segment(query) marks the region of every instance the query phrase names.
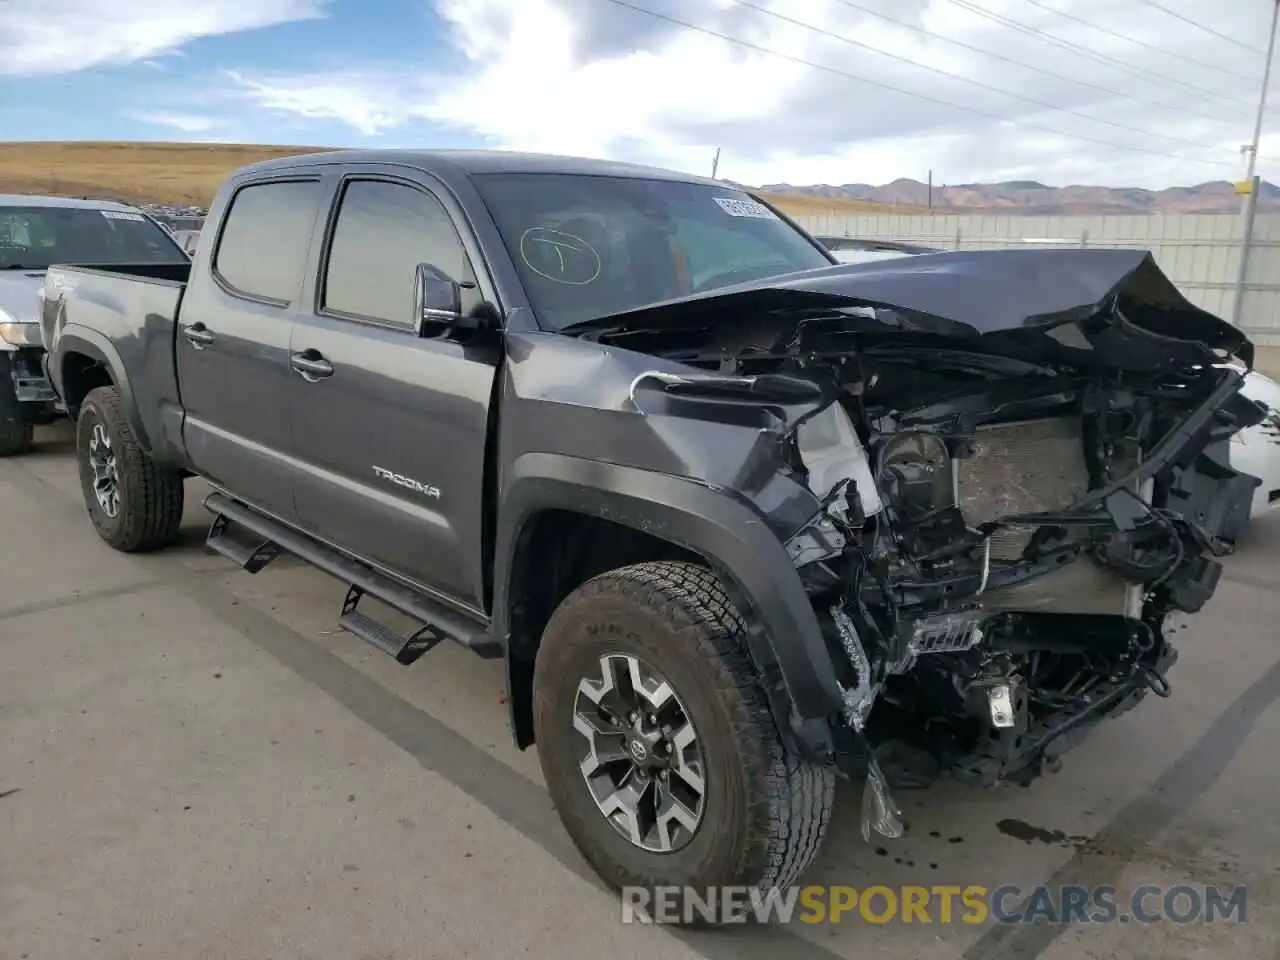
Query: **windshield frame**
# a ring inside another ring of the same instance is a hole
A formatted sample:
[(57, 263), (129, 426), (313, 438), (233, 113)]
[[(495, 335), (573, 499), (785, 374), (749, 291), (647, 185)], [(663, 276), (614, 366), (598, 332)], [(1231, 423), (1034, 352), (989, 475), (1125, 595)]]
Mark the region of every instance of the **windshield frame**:
[[(708, 197), (750, 202), (765, 208), (786, 232), (792, 235), (800, 246), (816, 255), (812, 265), (792, 266), (742, 282), (765, 283), (774, 278), (839, 264), (830, 250), (783, 210), (744, 187), (725, 182), (708, 181), (695, 177), (688, 178), (609, 173), (605, 174), (564, 171), (522, 171), (472, 173), (469, 178), (476, 195), (488, 213), (498, 239), (520, 286), (522, 296), (537, 328), (545, 332), (562, 333), (578, 326), (658, 304), (712, 295), (721, 284), (675, 296), (636, 302), (621, 310), (608, 311), (583, 319), (558, 322), (547, 315), (546, 306), (534, 292), (527, 271), (534, 268), (523, 263), (511, 232), (512, 225), (504, 215), (499, 191), (489, 189), (494, 182), (506, 184), (513, 180), (544, 181), (569, 181), (598, 180), (641, 184), (658, 191), (667, 185), (674, 191), (705, 190)], [(753, 233), (745, 235), (759, 240)]]
[[(44, 271), (53, 266), (63, 264), (94, 267), (106, 267), (148, 264), (172, 265), (192, 262), (171, 232), (160, 221), (141, 210), (127, 207), (93, 206), (74, 204), (7, 202), (0, 202), (0, 218), (15, 211), (35, 217), (56, 215), (71, 212), (79, 214), (104, 216), (116, 214), (136, 223), (144, 223), (162, 236), (175, 256), (171, 259), (139, 260), (83, 259), (69, 260), (64, 257), (55, 258), (46, 264), (20, 264), (22, 269)], [(0, 264), (0, 271), (9, 269)]]

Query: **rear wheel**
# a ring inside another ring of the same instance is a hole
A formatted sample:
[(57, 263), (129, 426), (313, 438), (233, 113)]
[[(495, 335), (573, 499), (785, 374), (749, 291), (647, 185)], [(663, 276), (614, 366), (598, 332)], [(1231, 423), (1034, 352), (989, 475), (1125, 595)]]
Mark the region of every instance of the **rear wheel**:
[(24, 404), (18, 401), (16, 391), (16, 382), (13, 376), (18, 355), (8, 351), (0, 351), (0, 457), (10, 457), (24, 455), (32, 450), (34, 437), (34, 425), (24, 422)]
[(536, 740), (547, 785), (566, 829), (587, 860), (612, 888), (678, 886), (704, 899), (715, 887), (738, 886), (766, 890), (792, 883), (811, 862), (825, 835), (834, 796), (834, 772), (787, 754), (742, 643), (743, 625), (714, 572), (689, 563), (653, 562), (617, 569), (586, 582), (561, 603), (545, 630), (535, 667), (534, 706)]
[(77, 456), (84, 503), (100, 538), (121, 552), (144, 552), (163, 548), (177, 540), (184, 504), (183, 476), (179, 472), (156, 464), (138, 443), (122, 411), (118, 389), (110, 385), (90, 391), (81, 405), (77, 422)]
[(34, 438), (34, 427), (29, 424), (11, 422), (0, 424), (0, 457), (9, 457), (27, 454), (32, 449)]

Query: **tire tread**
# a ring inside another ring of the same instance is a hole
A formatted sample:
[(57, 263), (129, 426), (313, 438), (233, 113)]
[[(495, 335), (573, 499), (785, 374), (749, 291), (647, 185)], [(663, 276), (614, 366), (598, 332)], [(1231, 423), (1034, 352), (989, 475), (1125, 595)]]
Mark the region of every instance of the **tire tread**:
[(86, 502), (100, 534), (107, 543), (121, 552), (132, 553), (150, 552), (170, 545), (177, 539), (185, 503), (183, 478), (178, 472), (158, 465), (137, 441), (122, 411), (122, 399), (116, 386), (102, 386), (89, 391), (80, 410), (93, 409), (113, 436), (111, 441), (117, 450), (118, 470), (128, 472), (127, 488), (130, 498), (121, 500), (121, 522), (116, 531), (104, 531), (93, 512), (94, 504)]
[(763, 847), (757, 855), (748, 858), (752, 875), (740, 879), (764, 891), (793, 883), (813, 861), (827, 833), (834, 801), (835, 777), (833, 769), (808, 762), (785, 750), (759, 678), (743, 642), (745, 624), (715, 572), (697, 564), (678, 561), (648, 561), (613, 570), (587, 581), (562, 604), (547, 626), (547, 635), (554, 633), (558, 617), (578, 603), (599, 597), (612, 597), (643, 606), (655, 614), (712, 665), (713, 687), (699, 693), (716, 699), (727, 713), (736, 740), (745, 747), (747, 782), (758, 788), (748, 790), (754, 807), (748, 811), (747, 823), (757, 825), (757, 835), (743, 838), (744, 850)]
[(32, 450), (34, 438), (34, 429), (31, 425), (18, 422), (8, 422), (0, 424), (0, 457), (10, 457), (24, 455)]

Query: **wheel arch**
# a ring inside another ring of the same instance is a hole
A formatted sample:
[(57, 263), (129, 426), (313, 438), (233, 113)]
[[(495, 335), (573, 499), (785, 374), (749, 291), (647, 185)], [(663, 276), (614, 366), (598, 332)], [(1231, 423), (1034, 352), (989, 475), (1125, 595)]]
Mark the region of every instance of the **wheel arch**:
[(810, 602), (780, 542), (751, 508), (731, 494), (686, 479), (621, 466), (549, 454), (529, 454), (517, 459), (505, 485), (497, 531), (493, 631), (506, 651), (509, 718), (517, 745), (523, 750), (534, 743), (531, 697), (533, 667), (547, 618), (564, 596), (593, 575), (638, 561), (679, 559), (699, 563), (715, 571), (746, 625), (747, 649), (757, 668), (780, 731), (788, 745), (806, 757), (826, 759), (831, 749), (826, 719), (839, 711), (841, 700), (835, 669)]
[(101, 386), (114, 386), (120, 393), (122, 410), (135, 437), (144, 449), (150, 449), (150, 440), (136, 405), (131, 383), (119, 354), (108, 339), (91, 330), (78, 327), (67, 327), (63, 332), (57, 344), (57, 381), (58, 391), (70, 417), (74, 420), (85, 397), (92, 389)]

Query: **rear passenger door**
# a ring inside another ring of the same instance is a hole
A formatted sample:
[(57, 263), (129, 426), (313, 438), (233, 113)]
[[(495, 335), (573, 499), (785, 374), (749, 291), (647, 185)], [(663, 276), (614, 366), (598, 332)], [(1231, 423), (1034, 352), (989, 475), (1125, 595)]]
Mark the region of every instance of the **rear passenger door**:
[(467, 609), (482, 607), (481, 520), (488, 415), (501, 344), (495, 336), (478, 343), (447, 336), (421, 337), (413, 308), (415, 267), (429, 262), (463, 285), (464, 313), (495, 297), (487, 278), (476, 274), (479, 252), (452, 197), (434, 182), (370, 168), (349, 171), (341, 182), (317, 263), (314, 315), (297, 318), (290, 349), (297, 368), (290, 377), (293, 443), (301, 466), (294, 487), (302, 527)]
[(197, 261), (195, 279), (186, 292), (180, 311), (175, 357), (185, 415), (183, 434), (189, 457), (201, 473), (234, 495), (285, 521), (293, 521), (296, 515), (293, 496), (293, 470), (290, 464), (287, 402), (292, 379), (289, 357), (290, 336), (302, 293), (311, 240), (324, 204), (326, 186), (319, 175), (248, 182), (238, 187), (227, 206), (211, 250)]

